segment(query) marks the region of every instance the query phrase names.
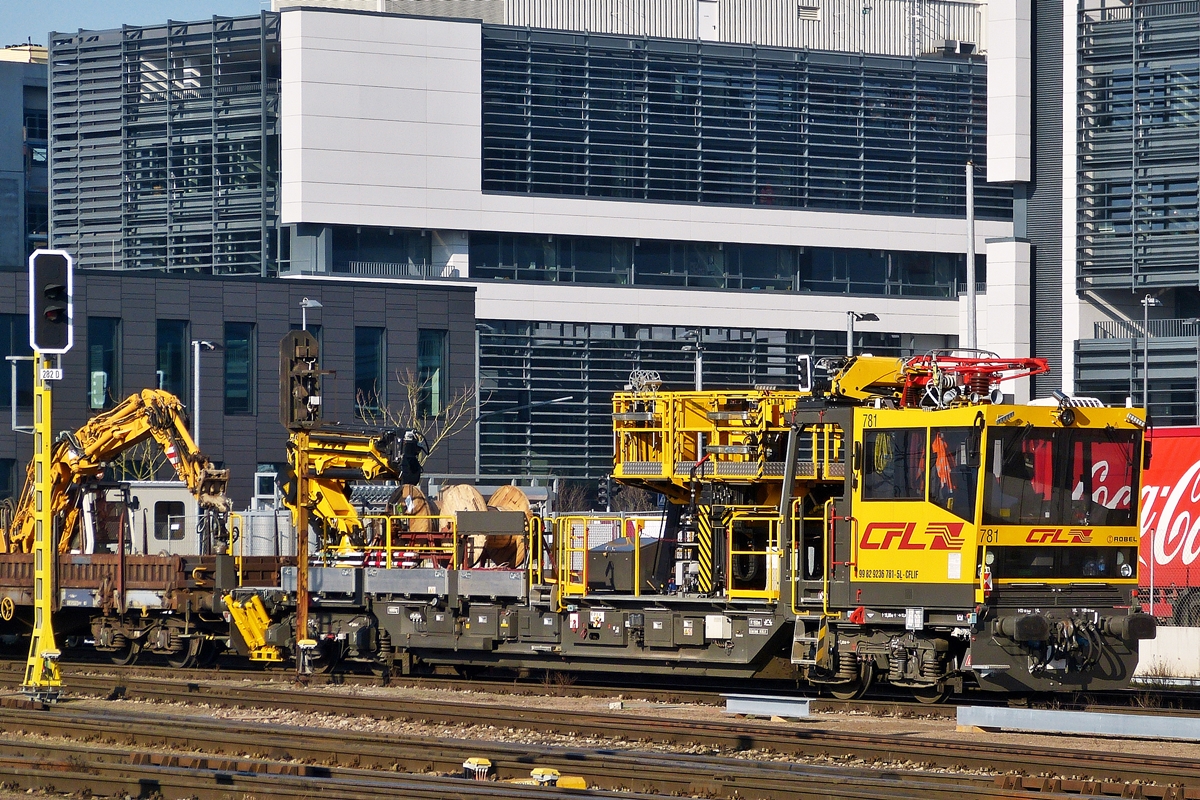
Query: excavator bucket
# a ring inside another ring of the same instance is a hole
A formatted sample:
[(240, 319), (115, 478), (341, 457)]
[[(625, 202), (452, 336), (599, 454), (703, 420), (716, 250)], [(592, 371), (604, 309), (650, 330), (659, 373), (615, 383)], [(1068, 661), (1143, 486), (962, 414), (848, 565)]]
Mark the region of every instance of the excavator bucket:
[(200, 470), (196, 495), (198, 505), (203, 508), (212, 509), (223, 513), (231, 510), (232, 502), (226, 495), (229, 476), (229, 470), (208, 467)]

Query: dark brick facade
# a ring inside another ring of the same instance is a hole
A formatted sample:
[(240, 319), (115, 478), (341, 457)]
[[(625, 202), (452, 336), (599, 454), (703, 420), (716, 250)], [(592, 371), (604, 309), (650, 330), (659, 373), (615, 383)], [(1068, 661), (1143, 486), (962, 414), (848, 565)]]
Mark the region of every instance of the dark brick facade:
[[(75, 345), (63, 361), (65, 379), (55, 387), (54, 428), (73, 431), (87, 419), (87, 316), (121, 318), (120, 398), (140, 389), (156, 386), (156, 320), (188, 320), (190, 338), (222, 341), (225, 322), (250, 322), (256, 324), (256, 415), (228, 416), (223, 413), (223, 353), (201, 354), (201, 445), (205, 453), (231, 470), (230, 492), (238, 508), (246, 506), (253, 493), (253, 475), (258, 464), (284, 462), (285, 432), (279, 422), (278, 356), (280, 339), (301, 321), (300, 299), (308, 296), (324, 305), (309, 312), (309, 324), (321, 326), (324, 367), (339, 373), (326, 384), (326, 418), (353, 422), (354, 327), (385, 327), (388, 392), (394, 400), (400, 392), (394, 377), (398, 370), (416, 369), (418, 329), (448, 330), (448, 389), (452, 394), (475, 382), (474, 288), (361, 280), (295, 280), (78, 271), (75, 278)], [(426, 466), (428, 472), (474, 472), (474, 430), (470, 427), (439, 447)], [(18, 491), (31, 450), (31, 437), (11, 432), (8, 422), (9, 398), (0, 399), (5, 420), (0, 426), (0, 459), (18, 459), (15, 486)], [(0, 271), (0, 314), (27, 314), (27, 272)]]

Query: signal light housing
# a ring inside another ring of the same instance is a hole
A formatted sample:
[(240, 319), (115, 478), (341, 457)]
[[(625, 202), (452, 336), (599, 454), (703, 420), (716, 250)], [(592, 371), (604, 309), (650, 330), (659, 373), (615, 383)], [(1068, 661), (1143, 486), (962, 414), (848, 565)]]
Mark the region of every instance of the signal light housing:
[(48, 354), (62, 354), (68, 352), (73, 344), (73, 260), (66, 251), (38, 249), (29, 256), (30, 343), (34, 350)]

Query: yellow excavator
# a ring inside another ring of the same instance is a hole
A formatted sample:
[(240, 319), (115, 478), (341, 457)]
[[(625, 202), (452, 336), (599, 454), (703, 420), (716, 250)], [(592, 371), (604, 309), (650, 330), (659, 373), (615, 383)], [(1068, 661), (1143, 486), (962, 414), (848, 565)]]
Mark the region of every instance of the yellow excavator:
[[(201, 511), (201, 545), (210, 544), (215, 552), (224, 552), (225, 520), (232, 503), (225, 493), (228, 481), (228, 470), (215, 468), (199, 449), (188, 432), (186, 412), (180, 400), (167, 391), (148, 389), (132, 395), (112, 409), (91, 419), (75, 432), (64, 433), (55, 444), (52, 457), (53, 480), (50, 501), (54, 515), (59, 554), (68, 553), (77, 537), (82, 505), (81, 498), (88, 484), (101, 479), (106, 466), (123, 453), (142, 442), (152, 439), (158, 443), (177, 474), (196, 498)], [(9, 517), (11, 521), (0, 537), (0, 552), (31, 552), (34, 539), (34, 465), (31, 461), (22, 492)]]

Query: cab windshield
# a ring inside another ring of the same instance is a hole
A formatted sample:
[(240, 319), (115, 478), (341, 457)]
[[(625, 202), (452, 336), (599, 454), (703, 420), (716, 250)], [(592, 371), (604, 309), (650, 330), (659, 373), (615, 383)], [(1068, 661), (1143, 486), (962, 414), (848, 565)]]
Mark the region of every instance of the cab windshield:
[(989, 524), (1131, 526), (1135, 524), (1136, 504), (1139, 489), (1135, 467), (1139, 455), (1140, 435), (1133, 431), (1030, 427), (1001, 429), (989, 431), (984, 481), (984, 523)]

